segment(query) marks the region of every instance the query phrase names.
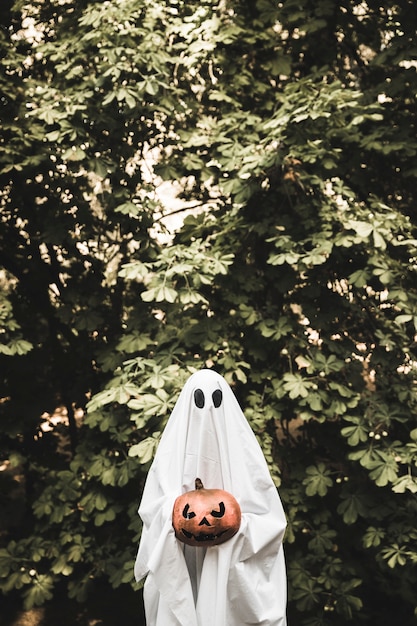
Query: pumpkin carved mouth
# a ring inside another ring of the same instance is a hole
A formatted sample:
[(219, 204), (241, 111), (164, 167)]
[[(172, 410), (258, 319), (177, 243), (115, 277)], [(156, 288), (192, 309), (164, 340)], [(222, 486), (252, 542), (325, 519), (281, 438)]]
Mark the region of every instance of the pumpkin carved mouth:
[(189, 540), (193, 540), (199, 542), (204, 542), (217, 541), (224, 533), (228, 531), (222, 531), (216, 534), (212, 534), (204, 533), (194, 534), (181, 528), (181, 531), (185, 537)]

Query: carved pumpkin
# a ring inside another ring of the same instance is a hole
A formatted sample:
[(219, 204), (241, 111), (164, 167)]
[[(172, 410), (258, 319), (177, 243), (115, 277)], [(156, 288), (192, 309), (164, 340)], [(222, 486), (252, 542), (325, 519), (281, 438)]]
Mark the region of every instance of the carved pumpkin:
[(221, 489), (205, 489), (200, 479), (198, 477), (195, 481), (195, 489), (179, 496), (175, 501), (172, 514), (172, 522), (177, 539), (188, 545), (202, 547), (214, 546), (223, 543), (235, 535), (240, 526), (241, 518), (240, 506), (232, 494)]

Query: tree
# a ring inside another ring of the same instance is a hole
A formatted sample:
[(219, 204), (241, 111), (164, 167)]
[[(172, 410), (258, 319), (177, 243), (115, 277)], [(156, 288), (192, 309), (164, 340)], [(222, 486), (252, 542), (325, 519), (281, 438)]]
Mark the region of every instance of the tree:
[[(187, 374), (203, 365), (213, 366), (230, 381), (262, 445), (290, 521), (286, 541), (292, 622), (314, 626), (355, 621), (412, 624), (415, 607), (415, 511), (417, 434), (415, 372), (416, 298), (416, 218), (413, 205), (417, 76), (412, 56), (415, 21), (412, 3), (292, 2), (143, 2), (67, 3), (58, 11), (53, 2), (34, 4), (12, 15), (33, 18), (42, 30), (39, 44), (17, 34), (20, 26), (16, 20), (2, 60), (13, 80), (13, 103), (8, 122), (15, 143), (2, 141), (3, 206), (1, 232), (6, 257), (8, 333), (21, 331), (20, 355), (14, 334), (8, 334), (4, 359), (14, 367), (3, 395), (12, 398), (1, 407), (6, 418), (17, 414), (19, 398), (14, 392), (24, 362), (37, 372), (30, 395), (40, 399), (31, 414), (23, 408), (17, 429), (7, 428), (8, 444), (16, 460), (26, 459), (28, 481), (38, 483), (26, 502), (33, 511), (35, 530), (25, 528), (2, 549), (0, 564), (8, 578), (2, 590), (24, 587), (27, 604), (47, 599), (58, 579), (67, 578), (71, 595), (83, 598), (93, 576), (109, 579), (112, 585), (129, 584), (139, 528), (136, 512), (141, 486), (167, 417)], [(58, 391), (68, 408), (88, 405), (88, 415), (72, 433), (72, 459), (41, 460), (41, 441), (28, 450), (15, 435), (25, 433), (27, 443)], [(183, 199), (197, 207), (166, 244), (152, 231), (164, 209), (156, 199), (159, 179), (178, 185)], [(143, 159), (152, 154), (151, 175), (144, 175)], [(28, 321), (40, 319), (35, 333)], [(30, 555), (21, 571), (22, 554)]]

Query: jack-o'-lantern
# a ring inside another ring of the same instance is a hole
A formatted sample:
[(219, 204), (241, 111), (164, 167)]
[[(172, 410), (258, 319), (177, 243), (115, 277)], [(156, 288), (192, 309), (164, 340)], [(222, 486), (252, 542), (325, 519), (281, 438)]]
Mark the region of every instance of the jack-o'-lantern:
[(172, 522), (177, 539), (184, 543), (192, 546), (207, 547), (221, 544), (234, 536), (240, 527), (241, 517), (241, 512), (239, 504), (232, 494), (221, 489), (205, 489), (200, 479), (196, 477), (195, 484), (195, 490), (187, 492), (179, 496), (175, 501), (172, 514)]

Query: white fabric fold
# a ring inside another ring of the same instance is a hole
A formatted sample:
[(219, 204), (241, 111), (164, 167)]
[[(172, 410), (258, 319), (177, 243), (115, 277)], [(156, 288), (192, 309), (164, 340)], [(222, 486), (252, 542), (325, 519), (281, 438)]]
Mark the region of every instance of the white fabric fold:
[[(144, 597), (147, 626), (268, 626), (286, 626), (286, 575), (282, 543), (286, 521), (279, 495), (270, 475), (263, 453), (231, 389), (223, 377), (211, 370), (201, 370), (188, 379), (169, 418), (147, 478), (139, 510), (144, 526), (135, 565), (135, 576), (138, 581), (146, 576)], [(176, 539), (172, 526), (172, 508), (177, 495), (194, 489), (196, 476), (200, 478), (206, 488), (219, 488), (231, 492), (241, 505), (242, 521), (238, 533), (224, 544), (206, 548), (185, 546)], [(194, 394), (198, 388), (203, 394), (204, 406), (197, 407)], [(222, 398), (220, 406), (218, 389)]]

